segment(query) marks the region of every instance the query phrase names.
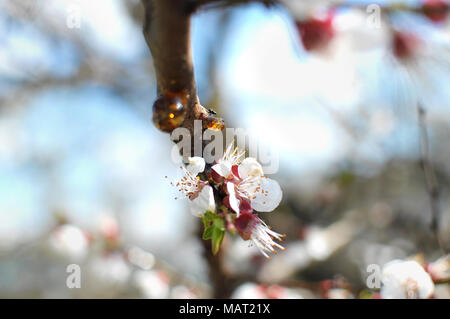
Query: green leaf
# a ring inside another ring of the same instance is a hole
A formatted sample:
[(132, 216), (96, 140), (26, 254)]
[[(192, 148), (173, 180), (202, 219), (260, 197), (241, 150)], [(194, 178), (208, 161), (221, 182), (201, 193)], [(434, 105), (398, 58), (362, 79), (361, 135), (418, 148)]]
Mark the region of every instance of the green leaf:
[(220, 216), (209, 211), (208, 211), (203, 215), (202, 219), (204, 226), (204, 231), (202, 236), (203, 240), (211, 239), (212, 247), (212, 251), (215, 256), (219, 250), (222, 242), (226, 231), (224, 219)]
[(202, 235), (203, 240), (211, 239), (213, 235), (213, 233), (214, 227), (210, 226), (209, 226), (204, 229), (203, 236)]
[(373, 292), (370, 291), (366, 289), (362, 290), (364, 291), (361, 291), (358, 297), (360, 298), (358, 299), (372, 299), (373, 295)]
[(210, 211), (206, 211), (202, 218), (202, 219), (204, 226), (205, 229), (210, 226), (214, 217), (214, 213), (213, 215)]
[(223, 231), (225, 231), (225, 225), (224, 221), (221, 217), (217, 216), (218, 217), (214, 218), (213, 223), (214, 227), (219, 229)]
[(212, 245), (212, 251), (214, 255), (216, 255), (220, 248), (223, 239), (225, 234), (225, 223), (223, 219), (221, 217), (217, 216), (213, 221)]
[(214, 227), (213, 229), (212, 238), (212, 251), (215, 256), (217, 254), (219, 250), (223, 239), (225, 234), (225, 231), (219, 228)]

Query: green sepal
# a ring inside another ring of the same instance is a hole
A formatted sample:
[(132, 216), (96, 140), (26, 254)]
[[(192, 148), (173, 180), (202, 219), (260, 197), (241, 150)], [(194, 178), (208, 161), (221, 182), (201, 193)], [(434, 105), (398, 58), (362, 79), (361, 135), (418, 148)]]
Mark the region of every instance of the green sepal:
[(210, 226), (204, 229), (203, 236), (202, 235), (203, 240), (207, 240), (212, 238), (213, 234), (214, 227)]
[(204, 226), (204, 231), (202, 236), (203, 240), (211, 239), (212, 247), (212, 251), (215, 256), (219, 250), (222, 242), (226, 231), (225, 227), (225, 223), (224, 218), (220, 216), (209, 211), (208, 211), (203, 215), (202, 219)]
[(219, 250), (225, 234), (224, 220), (220, 219), (220, 223), (217, 219), (214, 222), (214, 224), (211, 241), (212, 239), (212, 251), (215, 256), (217, 254)]

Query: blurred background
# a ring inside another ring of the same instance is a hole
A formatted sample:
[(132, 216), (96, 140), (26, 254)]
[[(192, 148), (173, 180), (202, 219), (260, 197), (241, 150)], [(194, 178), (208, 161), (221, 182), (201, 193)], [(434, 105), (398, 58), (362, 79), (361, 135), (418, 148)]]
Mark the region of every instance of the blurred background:
[[(285, 196), (277, 211), (259, 215), (278, 232), (286, 234), (285, 251), (267, 260), (240, 238), (227, 235), (224, 243), (225, 269), (237, 279), (231, 297), (284, 298), (347, 298), (373, 296), (366, 288), (367, 266), (413, 256), (426, 265), (444, 255), (431, 229), (432, 215), (425, 174), (421, 122), (426, 124), (429, 162), (433, 165), (439, 187), (440, 215), (437, 220), (442, 247), (450, 247), (450, 89), (450, 23), (445, 14), (441, 20), (407, 9), (381, 14), (381, 25), (368, 23), (367, 5), (377, 1), (347, 1), (329, 10), (330, 1), (297, 1), (268, 8), (258, 3), (229, 8), (211, 8), (197, 12), (192, 22), (194, 62), (200, 101), (223, 117), (229, 127), (248, 129), (279, 156), (279, 171), (271, 177), (278, 180)], [(0, 298), (211, 298), (212, 290), (198, 232), (199, 220), (188, 213), (186, 202), (173, 200), (177, 193), (164, 176), (176, 177), (179, 165), (169, 160), (172, 146), (169, 136), (157, 130), (151, 122), (151, 106), (157, 93), (151, 56), (142, 34), (143, 8), (139, 0), (98, 0), (0, 0)], [(66, 266), (73, 263), (81, 265), (81, 289), (66, 288)], [(450, 298), (449, 284), (436, 285), (436, 298)], [(326, 10), (325, 23), (311, 23), (311, 15)], [(421, 1), (394, 1), (411, 9), (420, 7)], [(378, 1), (383, 7), (395, 7), (393, 1)], [(421, 119), (418, 115), (418, 103), (426, 110)]]

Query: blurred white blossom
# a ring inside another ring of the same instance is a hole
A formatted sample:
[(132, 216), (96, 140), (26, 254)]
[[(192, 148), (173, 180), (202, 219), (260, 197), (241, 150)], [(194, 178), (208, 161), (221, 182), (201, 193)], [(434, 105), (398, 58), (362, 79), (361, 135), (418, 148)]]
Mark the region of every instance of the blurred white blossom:
[(147, 271), (139, 270), (134, 275), (134, 282), (136, 286), (140, 291), (145, 298), (153, 299), (157, 299), (168, 298), (170, 286), (169, 285), (169, 277), (165, 272), (161, 271)]
[(88, 251), (89, 242), (87, 237), (83, 231), (77, 227), (73, 225), (67, 224), (63, 224), (65, 225), (58, 226), (50, 235), (48, 242), (49, 248), (54, 252), (59, 255), (67, 258), (73, 260), (79, 260), (83, 259), (86, 255)]
[(430, 276), (418, 262), (414, 261), (409, 261), (395, 260), (384, 265), (382, 272), (382, 280), (381, 297), (384, 299), (418, 299), (416, 298), (425, 299), (431, 297), (434, 291), (434, 285)]
[(175, 299), (194, 299), (198, 298), (198, 297), (193, 290), (183, 285), (178, 285), (174, 287), (173, 287), (170, 292), (170, 298)]
[(450, 280), (450, 259), (448, 255), (440, 258), (434, 262), (428, 264), (426, 268), (428, 272), (431, 276), (434, 281), (438, 281), (441, 282)]
[(133, 247), (128, 250), (128, 258), (131, 263), (145, 270), (148, 270), (152, 268), (155, 262), (155, 257), (150, 253), (138, 247)]
[(303, 299), (303, 296), (297, 292), (293, 289), (288, 288), (277, 285), (264, 286), (264, 285), (247, 282), (239, 286), (232, 294), (231, 298), (236, 299)]
[(109, 253), (105, 255), (95, 256), (90, 265), (90, 270), (92, 275), (92, 279), (103, 286), (114, 287), (118, 287), (122, 286), (126, 284), (130, 276), (131, 272), (131, 267), (126, 261), (122, 253), (117, 252)]

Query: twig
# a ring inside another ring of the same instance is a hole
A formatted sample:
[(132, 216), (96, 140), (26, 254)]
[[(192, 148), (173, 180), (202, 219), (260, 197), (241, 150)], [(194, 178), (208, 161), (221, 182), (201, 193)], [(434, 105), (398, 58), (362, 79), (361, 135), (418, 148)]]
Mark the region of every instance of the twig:
[[(193, 12), (192, 1), (180, 0), (142, 0), (145, 10), (144, 35), (152, 55), (155, 68), (158, 94), (163, 94), (167, 92), (184, 92), (188, 94), (186, 103), (187, 113), (181, 126), (188, 129), (194, 138), (194, 120), (199, 119), (204, 120), (204, 116), (210, 113), (200, 104), (197, 93), (193, 67), (190, 36), (190, 20)], [(232, 282), (224, 268), (222, 257), (224, 246), (216, 257), (212, 253), (210, 241), (201, 241), (204, 248), (204, 256), (208, 265), (214, 298), (224, 298), (229, 296), (233, 287)]]
[(279, 1), (276, 0), (187, 0), (186, 2), (190, 9), (194, 11), (200, 8), (204, 9), (219, 8), (231, 7), (244, 4), (253, 3), (260, 3), (268, 7), (274, 5)]
[(207, 115), (207, 110), (200, 105), (197, 95), (193, 66), (190, 37), (190, 23), (191, 13), (184, 0), (142, 0), (145, 10), (144, 31), (144, 36), (152, 54), (156, 74), (158, 95), (168, 91), (175, 92), (180, 92), (184, 91), (188, 94), (187, 109), (187, 113), (182, 126), (193, 132), (194, 120), (202, 118), (202, 115)]
[[(225, 270), (223, 260), (225, 248), (223, 244), (217, 255), (212, 255), (211, 240), (200, 240), (203, 248), (203, 255), (208, 265), (209, 277), (211, 282), (212, 290), (212, 294), (213, 298), (222, 299), (229, 298), (235, 285), (231, 285), (230, 279), (232, 280), (230, 273)], [(198, 225), (199, 229), (197, 238), (202, 238), (203, 224), (200, 222)]]
[(424, 172), (427, 190), (429, 196), (431, 209), (431, 229), (443, 254), (446, 255), (446, 251), (439, 235), (439, 220), (441, 215), (440, 196), (440, 188), (438, 184), (434, 169), (430, 160), (429, 148), (428, 133), (426, 119), (426, 111), (422, 105), (418, 104), (418, 116), (420, 129), (421, 151), (421, 165)]

